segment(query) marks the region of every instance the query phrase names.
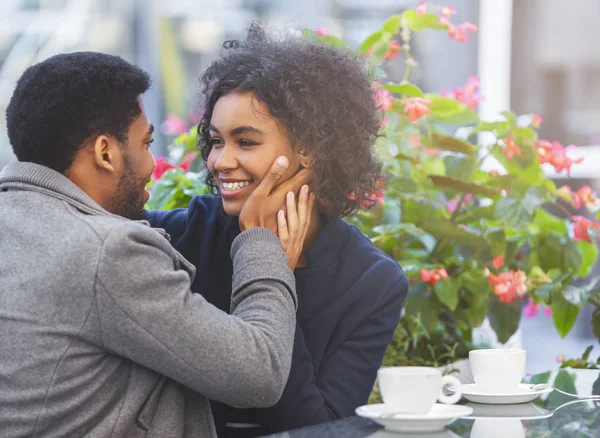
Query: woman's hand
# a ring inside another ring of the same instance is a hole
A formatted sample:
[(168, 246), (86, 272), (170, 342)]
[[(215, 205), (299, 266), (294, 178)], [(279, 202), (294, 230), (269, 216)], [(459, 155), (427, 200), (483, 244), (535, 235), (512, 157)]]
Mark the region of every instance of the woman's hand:
[(298, 202), (296, 206), (294, 192), (288, 192), (286, 196), (286, 209), (287, 213), (283, 210), (279, 210), (277, 216), (278, 236), (288, 259), (289, 266), (292, 271), (295, 269), (298, 260), (302, 253), (304, 241), (309, 228), (315, 200), (315, 193), (309, 193), (308, 185), (304, 185), (300, 190)]

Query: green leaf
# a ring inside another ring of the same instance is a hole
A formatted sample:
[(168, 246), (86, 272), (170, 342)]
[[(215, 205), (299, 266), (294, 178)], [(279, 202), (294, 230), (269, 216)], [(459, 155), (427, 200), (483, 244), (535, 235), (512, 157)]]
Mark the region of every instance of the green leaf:
[(383, 32), (380, 39), (376, 43), (373, 50), (372, 55), (377, 58), (383, 57), (389, 48), (389, 43), (394, 39), (394, 34), (386, 32)]
[(595, 346), (592, 345), (588, 346), (582, 356), (582, 358), (585, 362), (586, 361), (589, 359), (590, 354), (594, 347)]
[(542, 373), (533, 375), (529, 380), (529, 383), (533, 385), (545, 383), (549, 383), (548, 382), (551, 376), (551, 372), (550, 371)]
[(460, 140), (454, 137), (450, 136), (433, 133), (432, 138), (431, 146), (437, 149), (446, 151), (463, 153), (466, 154), (471, 155), (477, 152), (478, 148), (466, 141)]
[(575, 323), (579, 313), (579, 307), (565, 300), (561, 291), (555, 290), (552, 295), (552, 315), (555, 326), (560, 336), (563, 338), (569, 333)]
[(544, 189), (540, 187), (534, 186), (527, 190), (523, 198), (511, 194), (500, 200), (496, 205), (496, 215), (497, 219), (516, 229), (521, 229), (528, 225), (533, 219), (536, 211), (545, 201), (545, 197), (546, 193)]
[(445, 170), (445, 175), (449, 177), (458, 178), (467, 182), (473, 181), (477, 173), (477, 167), (478, 163), (475, 157), (456, 153), (448, 153), (443, 159)]
[(581, 258), (581, 262), (578, 273), (578, 276), (583, 277), (587, 276), (591, 271), (596, 262), (598, 255), (598, 247), (595, 243), (591, 243), (584, 240), (576, 242), (582, 254)]
[(504, 255), (506, 251), (507, 242), (506, 241), (506, 235), (505, 231), (503, 227), (494, 227), (488, 229), (485, 235), (487, 239), (491, 246), (491, 250), (492, 256)]
[(404, 83), (400, 84), (387, 84), (383, 86), (384, 89), (392, 93), (396, 94), (400, 94), (406, 97), (423, 97), (423, 92), (415, 85), (408, 83)]
[(431, 101), (429, 118), (433, 120), (444, 124), (466, 126), (474, 124), (478, 122), (479, 118), (476, 111), (469, 107), (451, 98), (444, 97), (434, 94), (425, 94), (425, 98)]
[(479, 132), (490, 132), (494, 133), (498, 137), (504, 137), (509, 128), (509, 123), (505, 121), (499, 122), (480, 122), (476, 127), (471, 130), (471, 135)]
[(358, 50), (358, 55), (363, 55), (367, 53), (369, 49), (379, 42), (383, 36), (383, 32), (379, 31), (372, 34), (368, 37), (363, 42)]
[(564, 220), (553, 215), (542, 209), (538, 209), (535, 213), (535, 217), (533, 223), (539, 227), (543, 231), (548, 232), (552, 231), (563, 235), (567, 235), (567, 228), (566, 224)]
[(499, 195), (499, 191), (485, 187), (476, 183), (467, 182), (457, 178), (435, 175), (429, 175), (429, 178), (434, 185), (445, 190), (449, 190), (462, 193), (479, 194), (491, 197)]
[(396, 33), (401, 25), (402, 23), (402, 15), (393, 15), (385, 22), (382, 28), (383, 32)]
[(600, 290), (600, 275), (592, 278), (586, 285), (580, 286), (571, 285), (567, 285), (564, 289), (563, 295), (566, 301), (581, 308), (586, 305), (590, 297), (596, 292)]
[(596, 308), (592, 316), (592, 330), (597, 339), (600, 341), (600, 308)]
[(537, 133), (532, 129), (528, 127), (518, 127), (513, 129), (513, 134), (519, 144), (525, 141), (537, 141)]
[(480, 235), (469, 232), (459, 227), (455, 224), (447, 220), (439, 219), (429, 219), (421, 223), (420, 227), (437, 238), (445, 238), (454, 243), (463, 244), (478, 250), (484, 250), (490, 247), (486, 239)]
[(511, 111), (504, 111), (500, 113), (504, 116), (511, 126), (514, 126), (516, 123), (516, 115)]
[(498, 176), (490, 176), (485, 182), (485, 186), (492, 188), (496, 188), (505, 189), (510, 188), (511, 184), (517, 177), (516, 175), (500, 175)]
[(439, 300), (451, 310), (455, 311), (458, 304), (459, 296), (458, 290), (459, 284), (457, 280), (450, 277), (448, 278), (442, 279), (434, 285), (434, 291)]
[(439, 314), (439, 307), (436, 300), (429, 294), (428, 294), (423, 285), (414, 285), (409, 289), (409, 293), (406, 299), (405, 306), (406, 315), (410, 315), (415, 316), (420, 315), (422, 322), (428, 331), (433, 331), (439, 323), (438, 312)]
[(445, 30), (447, 29), (447, 26), (440, 24), (438, 16), (434, 14), (430, 13), (426, 13), (421, 16), (414, 10), (406, 10), (402, 15), (406, 21), (410, 29), (415, 32), (421, 31), (426, 29)]
[(495, 209), (496, 218), (500, 221), (505, 223), (512, 228), (521, 229), (528, 225), (533, 220), (533, 214), (529, 212), (525, 205), (523, 204), (523, 200), (513, 195), (508, 195), (497, 202)]
[(496, 334), (500, 343), (505, 344), (518, 329), (521, 315), (521, 300), (517, 299), (512, 303), (504, 303), (500, 301), (496, 295), (490, 297), (489, 302), (488, 315), (490, 323)]

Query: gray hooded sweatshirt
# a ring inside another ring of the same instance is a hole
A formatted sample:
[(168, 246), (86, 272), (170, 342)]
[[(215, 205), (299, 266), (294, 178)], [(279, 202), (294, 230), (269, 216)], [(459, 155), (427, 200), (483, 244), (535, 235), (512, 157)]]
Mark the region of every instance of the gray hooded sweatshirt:
[(234, 265), (232, 315), (227, 315), (189, 291), (195, 268), (171, 247), (166, 235), (149, 227), (145, 221), (133, 221), (108, 213), (63, 175), (45, 167), (30, 163), (13, 163), (0, 171), (0, 437), (210, 437), (216, 435), (208, 399), (239, 407), (267, 407), (277, 402), (284, 388), (290, 368), (297, 305), (294, 278), (277, 237), (267, 229), (251, 229), (239, 235), (230, 250)]

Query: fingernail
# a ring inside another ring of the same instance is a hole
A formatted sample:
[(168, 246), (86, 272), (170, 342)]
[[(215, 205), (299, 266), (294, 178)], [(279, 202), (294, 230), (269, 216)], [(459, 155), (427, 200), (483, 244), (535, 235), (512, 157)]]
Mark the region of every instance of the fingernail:
[(277, 157), (277, 164), (282, 167), (287, 167), (288, 165), (288, 161), (286, 157), (282, 156), (281, 155), (278, 159)]
[(303, 188), (301, 189), (304, 194), (308, 193), (308, 187), (309, 186), (305, 185), (301, 187)]
[(290, 200), (294, 200), (294, 193), (292, 192), (288, 192), (288, 199)]

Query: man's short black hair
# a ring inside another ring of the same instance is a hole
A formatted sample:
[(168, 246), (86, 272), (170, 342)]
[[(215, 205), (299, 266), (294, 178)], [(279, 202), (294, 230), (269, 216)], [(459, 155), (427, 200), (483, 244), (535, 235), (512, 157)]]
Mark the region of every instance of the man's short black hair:
[(100, 135), (110, 135), (124, 144), (127, 140), (128, 127), (141, 113), (138, 97), (149, 89), (151, 83), (149, 75), (141, 69), (116, 56), (91, 51), (56, 55), (28, 68), (19, 79), (6, 111), (7, 131), (14, 152), (19, 161), (38, 163), (64, 174), (70, 167), (76, 154), (86, 141)]

